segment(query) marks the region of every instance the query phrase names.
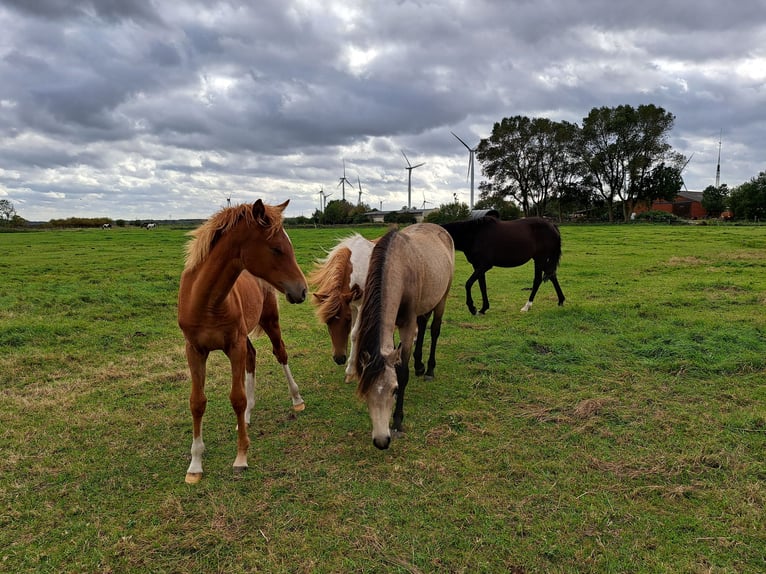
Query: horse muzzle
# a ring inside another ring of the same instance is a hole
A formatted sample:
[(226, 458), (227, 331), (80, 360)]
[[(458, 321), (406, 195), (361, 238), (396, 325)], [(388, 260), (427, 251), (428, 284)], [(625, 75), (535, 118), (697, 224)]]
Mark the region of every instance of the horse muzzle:
[(375, 447), (381, 450), (385, 450), (389, 448), (391, 441), (390, 435), (386, 435), (388, 436), (376, 437), (373, 438), (373, 443)]
[(306, 286), (304, 285), (292, 287), (285, 285), (285, 293), (287, 301), (292, 304), (302, 303), (306, 300), (307, 290)]
[(345, 354), (341, 354), (343, 355), (334, 355), (333, 358), (334, 362), (338, 365), (342, 365), (346, 363), (347, 358)]

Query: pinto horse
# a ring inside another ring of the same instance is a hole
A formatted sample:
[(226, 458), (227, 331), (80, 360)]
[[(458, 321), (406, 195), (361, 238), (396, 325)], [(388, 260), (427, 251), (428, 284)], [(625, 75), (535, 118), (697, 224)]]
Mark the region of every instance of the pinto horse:
[(535, 296), (542, 282), (549, 279), (554, 287), (558, 297), (558, 304), (563, 305), (565, 298), (557, 279), (556, 273), (561, 255), (561, 236), (556, 226), (543, 218), (533, 217), (509, 221), (501, 221), (489, 215), (481, 218), (444, 224), (442, 225), (453, 238), (456, 250), (463, 251), (468, 261), (473, 267), (474, 271), (465, 284), (466, 294), (466, 304), (470, 312), (475, 315), (476, 311), (471, 292), (472, 285), (478, 280), (482, 298), (482, 306), (478, 313), (484, 314), (489, 308), (486, 286), (485, 273), (494, 266), (503, 267), (514, 267), (522, 265), (532, 258), (535, 267), (533, 284), (528, 301), (520, 310), (526, 313), (531, 307)]
[(305, 300), (307, 291), (306, 279), (296, 261), (291, 243), (282, 225), (282, 213), (290, 200), (276, 206), (266, 205), (259, 199), (253, 205), (241, 205), (223, 209), (190, 234), (193, 238), (186, 246), (185, 268), (181, 276), (178, 301), (178, 322), (186, 341), (186, 355), (191, 374), (190, 408), (193, 419), (193, 440), (191, 450), (191, 462), (186, 475), (186, 483), (197, 483), (202, 475), (202, 456), (205, 448), (202, 437), (202, 421), (207, 401), (204, 390), (207, 358), (211, 351), (222, 350), (230, 360), (232, 375), (230, 401), (237, 418), (237, 454), (233, 465), (236, 471), (247, 469), (247, 452), (250, 442), (247, 431), (254, 402), (256, 352), (248, 336), (262, 329), (272, 342), (273, 352), (286, 374), (294, 410), (303, 410), (304, 404), (287, 363), (287, 356), (281, 334), (275, 289), (284, 292), (289, 303), (300, 303)]
[[(326, 325), (331, 338), (334, 362), (339, 365), (346, 363), (348, 345), (352, 328), (356, 324), (368, 271), (369, 259), (375, 243), (357, 233), (340, 241), (323, 260), (318, 261), (308, 279), (310, 284), (318, 286), (312, 296), (312, 301), (317, 307), (316, 312), (317, 318)], [(347, 380), (353, 377), (352, 362), (349, 360), (346, 370)], [(353, 338), (352, 347), (349, 356), (353, 356)]]
[[(372, 250), (359, 318), (352, 335), (354, 354), (351, 358), (359, 379), (357, 394), (367, 403), (373, 427), (372, 434), (373, 444), (380, 449), (388, 449), (391, 439), (389, 421), (394, 404), (393, 428), (396, 433), (402, 433), (404, 392), (409, 379), (409, 361), (414, 339), (415, 343), (414, 359), (416, 375), (424, 374), (429, 379), (433, 378), (435, 365), (435, 352), (454, 269), (454, 252), (453, 241), (445, 230), (435, 224), (422, 223), (409, 226), (402, 231), (392, 230), (382, 237)], [(422, 347), (428, 319), (433, 313), (430, 354), (427, 369), (422, 362)], [(394, 331), (398, 328), (400, 345), (394, 348)]]

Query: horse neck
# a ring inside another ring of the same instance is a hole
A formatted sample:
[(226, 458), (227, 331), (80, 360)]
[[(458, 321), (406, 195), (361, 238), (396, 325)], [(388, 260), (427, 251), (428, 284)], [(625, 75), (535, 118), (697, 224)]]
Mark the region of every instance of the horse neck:
[(239, 253), (227, 233), (215, 244), (206, 258), (191, 272), (193, 279), (192, 296), (193, 304), (216, 307), (224, 301), (233, 287), (237, 279), (244, 269)]
[(357, 284), (360, 288), (364, 288), (369, 268), (369, 261), (370, 255), (374, 246), (374, 243), (360, 236), (350, 245), (351, 253), (350, 261), (352, 269), (349, 279), (349, 288)]

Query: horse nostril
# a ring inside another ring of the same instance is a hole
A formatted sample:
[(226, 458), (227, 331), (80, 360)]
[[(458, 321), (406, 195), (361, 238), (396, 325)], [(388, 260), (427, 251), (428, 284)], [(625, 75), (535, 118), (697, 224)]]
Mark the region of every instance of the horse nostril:
[(337, 355), (333, 357), (334, 361), (337, 365), (341, 365), (345, 364), (346, 360), (346, 355)]
[(380, 437), (373, 438), (373, 442), (375, 447), (381, 450), (385, 450), (389, 447), (391, 440), (390, 436), (380, 438)]

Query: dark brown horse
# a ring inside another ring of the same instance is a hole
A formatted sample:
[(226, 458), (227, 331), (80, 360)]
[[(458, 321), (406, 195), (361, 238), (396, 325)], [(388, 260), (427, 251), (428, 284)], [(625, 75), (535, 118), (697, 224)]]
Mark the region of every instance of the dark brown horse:
[(260, 330), (265, 331), (272, 343), (274, 355), (283, 366), (295, 410), (303, 410), (304, 404), (287, 364), (287, 356), (281, 334), (275, 288), (284, 293), (291, 304), (305, 301), (307, 290), (306, 280), (296, 261), (291, 243), (282, 225), (282, 213), (289, 202), (276, 206), (265, 205), (260, 199), (253, 204), (223, 209), (190, 234), (194, 237), (187, 246), (185, 268), (181, 276), (178, 303), (178, 322), (186, 341), (186, 354), (192, 381), (190, 404), (193, 420), (192, 458), (186, 477), (186, 483), (197, 483), (202, 475), (202, 456), (205, 448), (202, 438), (202, 421), (207, 401), (204, 390), (207, 358), (211, 351), (223, 350), (231, 362), (232, 379), (230, 401), (237, 418), (238, 444), (234, 468), (239, 471), (247, 468), (247, 452), (250, 442), (247, 429), (254, 400), (256, 352), (248, 336)]
[[(372, 437), (374, 445), (381, 450), (389, 447), (391, 436), (389, 421), (394, 404), (393, 427), (396, 432), (402, 432), (404, 392), (409, 378), (409, 360), (415, 338), (415, 372), (433, 378), (435, 363), (435, 352), (454, 269), (454, 248), (448, 233), (438, 226), (430, 223), (408, 225), (402, 232), (392, 230), (382, 237), (372, 250), (359, 318), (352, 333), (354, 374), (359, 377), (358, 395), (366, 400), (373, 427)], [(430, 354), (427, 367), (422, 364), (422, 349), (427, 321), (432, 314)], [(394, 348), (394, 333), (398, 328), (400, 345)]]
[(520, 311), (525, 312), (531, 308), (535, 296), (542, 282), (550, 279), (558, 296), (558, 304), (563, 305), (565, 298), (558, 282), (556, 274), (561, 255), (561, 236), (556, 226), (545, 219), (533, 217), (510, 221), (501, 221), (493, 217), (490, 216), (458, 222), (443, 224), (454, 240), (456, 250), (462, 251), (475, 270), (466, 283), (466, 304), (471, 314), (477, 314), (471, 293), (472, 284), (478, 280), (482, 296), (482, 306), (478, 313), (484, 314), (489, 308), (486, 286), (485, 273), (494, 266), (503, 267), (514, 267), (522, 265), (532, 258), (535, 268), (532, 288), (528, 301)]

